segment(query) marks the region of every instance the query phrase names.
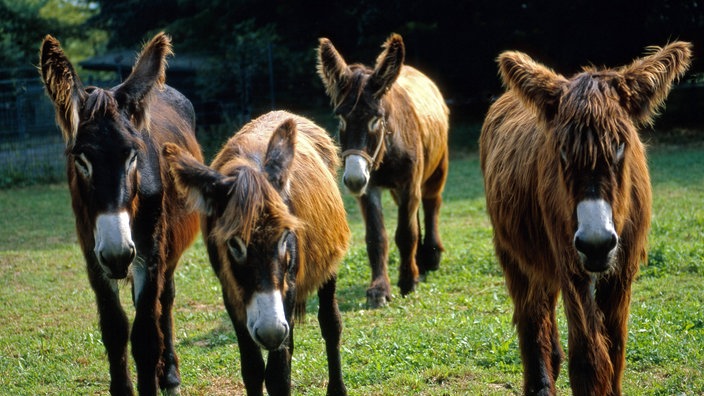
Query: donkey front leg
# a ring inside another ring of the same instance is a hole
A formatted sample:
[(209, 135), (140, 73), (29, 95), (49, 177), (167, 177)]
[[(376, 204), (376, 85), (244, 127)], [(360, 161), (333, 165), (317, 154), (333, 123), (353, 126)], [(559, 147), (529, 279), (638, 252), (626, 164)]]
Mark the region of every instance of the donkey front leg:
[(133, 356), (136, 363), (138, 388), (140, 395), (156, 395), (158, 390), (157, 371), (164, 346), (163, 335), (159, 329), (159, 324), (161, 311), (160, 294), (163, 287), (163, 275), (159, 274), (157, 263), (149, 263), (146, 268), (146, 278), (143, 286), (135, 301), (135, 318), (132, 329), (131, 339)]
[(319, 300), (319, 306), (318, 319), (321, 329), (322, 335), (325, 341), (328, 365), (328, 371), (329, 379), (327, 391), (327, 395), (346, 395), (347, 391), (343, 381), (342, 375), (340, 351), (340, 344), (342, 329), (342, 322), (335, 294), (336, 290), (336, 278), (332, 278), (321, 287), (318, 292)]
[(110, 375), (110, 395), (133, 395), (133, 386), (130, 378), (127, 361), (127, 344), (129, 336), (129, 322), (120, 302), (117, 281), (113, 280), (107, 280), (102, 273), (96, 273), (101, 270), (92, 271), (89, 264), (88, 272), (90, 282), (95, 294), (103, 343), (108, 356)]
[(359, 197), (360, 206), (365, 223), (366, 231), (365, 240), (366, 238), (367, 251), (372, 273), (372, 281), (370, 286), (367, 290), (367, 305), (374, 308), (386, 305), (391, 299), (390, 282), (387, 269), (388, 251), (388, 240), (385, 228), (381, 202), (381, 188), (370, 186), (365, 195)]
[(174, 345), (173, 318), (173, 305), (175, 297), (175, 284), (173, 276), (173, 271), (169, 271), (165, 276), (164, 287), (160, 297), (162, 310), (159, 323), (160, 328), (164, 338), (164, 348), (162, 355), (163, 368), (159, 374), (159, 385), (163, 392), (170, 395), (174, 395), (179, 394), (179, 389), (181, 381), (178, 363), (178, 359)]
[(524, 395), (546, 396), (555, 394), (555, 381), (559, 373), (562, 353), (559, 343), (555, 313), (558, 293), (557, 287), (546, 284), (531, 284), (526, 276), (521, 272), (516, 263), (509, 255), (497, 248), (497, 254), (504, 270), (508, 290), (514, 305), (513, 321), (518, 335), (523, 369), (523, 379)]
[(420, 189), (413, 187), (408, 190), (395, 191), (395, 195), (398, 199), (398, 222), (395, 237), (395, 241), (398, 247), (400, 256), (399, 278), (398, 283), (402, 295), (406, 295), (414, 291), (419, 279), (419, 271), (416, 262), (416, 257), (419, 239), (419, 231), (417, 218), (420, 202)]
[(604, 315), (605, 330), (609, 341), (608, 345), (611, 362), (613, 366), (613, 376), (611, 393), (608, 395), (621, 395), (621, 385), (623, 373), (625, 366), (626, 345), (627, 333), (627, 325), (631, 295), (631, 278), (624, 280), (622, 276), (615, 274), (610, 276), (606, 276), (601, 279), (597, 287), (596, 300)]
[[(265, 374), (265, 366), (260, 347), (255, 342), (251, 337), (244, 322), (241, 323), (236, 320), (234, 316), (230, 315), (235, 329), (240, 355), (241, 373), (246, 392), (248, 396), (258, 396), (263, 395), (263, 389)], [(228, 308), (228, 312), (235, 312), (229, 308)], [(229, 304), (225, 301), (226, 309)]]
[(612, 390), (612, 383), (614, 376), (614, 368), (609, 355), (609, 342), (604, 333), (603, 316), (594, 299), (593, 288), (589, 275), (578, 276), (574, 274), (570, 280), (563, 281), (563, 297), (565, 304), (565, 311), (569, 327), (568, 349), (569, 353), (569, 375), (572, 391), (574, 396), (601, 395), (609, 395)]

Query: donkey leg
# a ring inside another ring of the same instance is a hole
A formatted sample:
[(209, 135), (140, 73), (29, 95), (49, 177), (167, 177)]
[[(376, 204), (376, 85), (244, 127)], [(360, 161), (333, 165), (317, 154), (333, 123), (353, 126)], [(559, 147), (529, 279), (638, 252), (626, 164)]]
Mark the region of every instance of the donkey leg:
[(89, 265), (89, 279), (95, 294), (103, 343), (108, 356), (110, 375), (110, 395), (133, 395), (133, 386), (130, 378), (127, 361), (128, 357), (127, 346), (129, 335), (129, 322), (120, 302), (116, 280), (106, 280), (104, 276), (91, 270)]
[(399, 249), (400, 258), (399, 277), (398, 285), (402, 295), (406, 295), (414, 291), (419, 279), (419, 271), (416, 262), (416, 255), (418, 247), (419, 233), (417, 217), (420, 203), (420, 190), (412, 188), (408, 190), (397, 191), (395, 195), (399, 198), (398, 213), (398, 222), (395, 237), (395, 241)]
[(260, 347), (254, 341), (249, 334), (245, 322), (239, 323), (232, 314), (234, 311), (228, 307), (227, 301), (225, 304), (232, 320), (236, 334), (240, 355), (241, 373), (246, 392), (248, 396), (256, 396), (263, 395), (263, 388), (265, 373), (265, 366)]
[(159, 324), (161, 312), (160, 294), (163, 288), (163, 279), (157, 268), (157, 263), (147, 265), (147, 277), (140, 294), (135, 302), (135, 317), (131, 333), (132, 353), (136, 363), (138, 388), (140, 395), (157, 395), (158, 385), (157, 375), (162, 352), (164, 348), (164, 342), (163, 335), (159, 329)]
[(368, 255), (372, 273), (372, 279), (370, 287), (367, 290), (367, 305), (374, 308), (386, 305), (391, 299), (391, 290), (387, 267), (388, 253), (388, 240), (385, 228), (381, 203), (381, 188), (369, 186), (367, 193), (359, 198), (359, 202), (365, 224), (366, 232), (365, 237)]
[(558, 292), (555, 287), (547, 284), (532, 284), (528, 278), (520, 270), (515, 262), (506, 252), (502, 252), (497, 249), (498, 256), (504, 270), (508, 290), (514, 305), (513, 321), (518, 334), (523, 370), (524, 394), (546, 396), (555, 394), (555, 380), (561, 358), (561, 352), (555, 352), (555, 346), (559, 344), (554, 318)]
[(181, 381), (177, 355), (175, 351), (174, 343), (173, 324), (173, 304), (175, 297), (175, 284), (172, 270), (165, 275), (164, 288), (161, 294), (160, 298), (162, 310), (159, 322), (159, 325), (164, 338), (164, 348), (162, 355), (163, 368), (159, 374), (159, 386), (166, 394), (179, 394), (179, 388)]
[(418, 265), (420, 273), (424, 274), (429, 271), (434, 271), (438, 269), (442, 253), (444, 250), (440, 237), (438, 226), (439, 214), (442, 201), (442, 193), (446, 181), (449, 159), (446, 151), (443, 159), (434, 172), (426, 181), (422, 187), (424, 222), (425, 235), (418, 254)]
[(621, 384), (625, 363), (627, 331), (627, 325), (631, 295), (631, 279), (625, 281), (619, 277), (611, 276), (601, 279), (597, 287), (597, 292), (596, 297), (597, 303), (604, 314), (605, 331), (609, 341), (609, 354), (611, 362), (613, 366), (613, 374), (612, 387), (610, 395), (621, 395)]
[(342, 322), (335, 294), (336, 290), (336, 278), (333, 278), (327, 282), (318, 290), (319, 304), (318, 320), (321, 328), (321, 332), (325, 341), (328, 365), (329, 382), (328, 383), (327, 395), (346, 395), (347, 391), (343, 381), (342, 374), (340, 352), (340, 344), (342, 329)]
[(267, 393), (272, 396), (287, 396), (291, 394), (291, 354), (293, 335), (293, 322), (289, 322), (291, 325), (289, 329), (289, 335), (286, 342), (288, 346), (275, 351), (269, 351), (265, 371), (265, 381)]
[(424, 274), (430, 271), (436, 271), (439, 267), (442, 254), (444, 248), (440, 239), (438, 228), (438, 220), (442, 197), (436, 197), (422, 200), (424, 216), (424, 222), (425, 234), (418, 255), (417, 265), (421, 274)]
[(591, 282), (587, 274), (572, 274), (570, 280), (563, 281), (563, 297), (565, 304), (565, 311), (569, 327), (568, 349), (569, 353), (569, 375), (572, 392), (574, 396), (589, 395), (609, 395), (612, 389), (612, 379), (614, 375), (614, 370), (609, 356), (608, 341), (604, 333), (603, 314), (598, 308), (592, 292)]

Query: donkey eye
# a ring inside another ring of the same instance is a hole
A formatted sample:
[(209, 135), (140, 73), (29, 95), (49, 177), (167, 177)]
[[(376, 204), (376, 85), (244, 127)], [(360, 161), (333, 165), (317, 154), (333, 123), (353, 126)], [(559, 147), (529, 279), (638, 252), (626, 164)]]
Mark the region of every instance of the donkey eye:
[(127, 164), (127, 168), (128, 170), (132, 170), (135, 166), (137, 162), (137, 153), (135, 150), (131, 150), (131, 151), (128, 158)]
[(346, 129), (346, 120), (341, 116), (337, 116), (339, 124), (338, 127), (341, 131)]
[(74, 155), (74, 163), (77, 170), (86, 178), (90, 178), (92, 173), (92, 166), (90, 162), (87, 158), (83, 152), (78, 155)]
[(278, 255), (280, 259), (284, 259), (286, 257), (286, 253), (288, 252), (287, 246), (287, 242), (290, 231), (286, 230), (282, 235), (279, 240), (278, 245)]
[(625, 152), (625, 143), (621, 143), (617, 146), (615, 144), (615, 151), (616, 155), (615, 158), (616, 163), (618, 163), (623, 159)]
[(228, 240), (227, 244), (229, 251), (236, 263), (240, 265), (244, 264), (246, 259), (247, 253), (247, 249), (242, 239), (238, 237), (233, 237)]
[(380, 117), (374, 117), (369, 121), (368, 126), (368, 130), (371, 132), (375, 131), (378, 129), (380, 121)]

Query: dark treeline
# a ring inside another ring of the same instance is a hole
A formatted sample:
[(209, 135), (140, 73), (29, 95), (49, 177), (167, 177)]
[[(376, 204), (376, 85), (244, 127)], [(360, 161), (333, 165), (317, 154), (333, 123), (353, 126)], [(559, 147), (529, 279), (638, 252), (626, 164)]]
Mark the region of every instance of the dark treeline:
[[(177, 58), (194, 59), (194, 74), (185, 82), (196, 101), (233, 102), (236, 108), (271, 106), (270, 89), (273, 81), (277, 106), (322, 105), (328, 103), (315, 72), (315, 50), (319, 36), (329, 37), (347, 60), (373, 64), (382, 42), (392, 31), (402, 34), (407, 48), (406, 62), (422, 70), (437, 82), (451, 105), (468, 112), (483, 113), (490, 98), (501, 92), (494, 59), (502, 50), (513, 49), (524, 51), (563, 74), (575, 73), (583, 65), (618, 65), (627, 63), (644, 52), (645, 47), (680, 39), (694, 42), (695, 63), (688, 76), (696, 76), (703, 68), (699, 54), (704, 53), (704, 5), (698, 0), (591, 1), (537, 0), (514, 1), (486, 0), (463, 1), (449, 0), (320, 1), (316, 0), (126, 0), (83, 1), (96, 11), (79, 29), (65, 31), (66, 35), (85, 35), (88, 41), (90, 32), (106, 32), (108, 39), (99, 47), (100, 54), (127, 48), (134, 52), (154, 33), (163, 29), (173, 37)], [(33, 26), (38, 31), (47, 26)], [(178, 85), (170, 74), (169, 81)]]

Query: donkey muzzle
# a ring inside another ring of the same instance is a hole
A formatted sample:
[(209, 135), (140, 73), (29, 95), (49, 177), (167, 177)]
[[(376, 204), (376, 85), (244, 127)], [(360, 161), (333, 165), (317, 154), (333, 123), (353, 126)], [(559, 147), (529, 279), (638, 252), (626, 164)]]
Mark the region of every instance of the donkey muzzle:
[(574, 236), (574, 245), (579, 254), (585, 269), (591, 272), (604, 272), (612, 267), (616, 254), (619, 239), (614, 227), (611, 206), (605, 201), (601, 199), (590, 199), (580, 202), (577, 206), (577, 212), (578, 228)]
[(256, 293), (252, 296), (252, 300), (247, 306), (247, 325), (251, 338), (261, 347), (269, 351), (281, 349), (289, 334), (289, 324), (285, 317), (282, 297), (280, 291), (275, 291), (268, 293)]
[(360, 153), (350, 153), (344, 157), (344, 163), (343, 182), (352, 195), (359, 196), (364, 195), (370, 176), (370, 170), (371, 164), (369, 155), (361, 155), (361, 150)]
[(116, 213), (102, 214), (97, 217), (95, 226), (94, 235), (95, 243), (94, 252), (107, 277), (114, 279), (122, 279), (126, 277), (128, 272), (128, 268), (136, 256), (136, 249), (131, 237), (131, 233), (129, 221), (129, 215), (124, 211)]

